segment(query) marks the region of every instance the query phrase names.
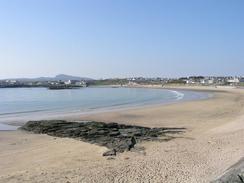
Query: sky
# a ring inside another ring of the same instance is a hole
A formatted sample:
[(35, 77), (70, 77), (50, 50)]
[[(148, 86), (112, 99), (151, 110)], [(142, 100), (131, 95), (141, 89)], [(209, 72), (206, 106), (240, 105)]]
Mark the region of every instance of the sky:
[(212, 76), (233, 75), (244, 75), (244, 0), (238, 0), (108, 0), (0, 0), (0, 78), (52, 76), (60, 73), (95, 78), (128, 77), (142, 76), (147, 77), (174, 77), (196, 75)]

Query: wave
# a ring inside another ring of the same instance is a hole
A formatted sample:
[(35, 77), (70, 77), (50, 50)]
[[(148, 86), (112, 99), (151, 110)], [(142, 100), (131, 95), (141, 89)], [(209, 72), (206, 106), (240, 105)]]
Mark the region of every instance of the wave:
[(185, 94), (177, 91), (171, 90), (170, 91), (176, 95), (176, 100), (180, 100), (184, 98)]
[(17, 114), (33, 113), (34, 112), (43, 112), (48, 110), (44, 109), (42, 110), (32, 110), (22, 111), (12, 112), (0, 113), (0, 116), (8, 115)]

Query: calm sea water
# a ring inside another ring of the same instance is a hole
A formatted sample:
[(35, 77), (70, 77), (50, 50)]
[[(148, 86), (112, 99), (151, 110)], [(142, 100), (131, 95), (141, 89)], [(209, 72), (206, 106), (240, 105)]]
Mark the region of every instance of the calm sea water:
[(209, 96), (205, 93), (186, 91), (176, 91), (156, 89), (126, 88), (86, 88), (66, 90), (49, 90), (45, 88), (13, 88), (11, 89), (0, 89), (0, 122), (5, 123), (11, 121), (17, 122), (22, 119), (30, 120), (33, 118), (42, 118), (44, 119), (51, 115), (58, 116), (65, 114), (93, 112), (110, 109), (116, 109), (153, 104), (163, 104), (187, 100), (203, 99)]

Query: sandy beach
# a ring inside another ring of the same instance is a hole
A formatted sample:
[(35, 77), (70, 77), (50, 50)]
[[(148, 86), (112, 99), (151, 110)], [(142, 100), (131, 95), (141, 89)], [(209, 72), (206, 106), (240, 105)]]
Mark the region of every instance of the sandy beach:
[(240, 89), (222, 88), (189, 88), (213, 93), (214, 97), (208, 99), (197, 101), (191, 101), (161, 106), (150, 106), (142, 108), (86, 115), (79, 116), (79, 120), (92, 120), (108, 122), (114, 122), (152, 127), (183, 127), (187, 129), (185, 134), (176, 135), (177, 138), (167, 142), (145, 142), (137, 145), (146, 149), (141, 152), (128, 152), (120, 154), (110, 161), (101, 154), (107, 150), (106, 148), (67, 138), (55, 138), (50, 136), (33, 134), (21, 131), (0, 131), (0, 182), (4, 183), (9, 182), (13, 183), (16, 182), (61, 182), (70, 183), (83, 182), (87, 183), (94, 182), (153, 182), (158, 183), (165, 182), (194, 183), (209, 182), (219, 177), (232, 165), (244, 156), (244, 90)]

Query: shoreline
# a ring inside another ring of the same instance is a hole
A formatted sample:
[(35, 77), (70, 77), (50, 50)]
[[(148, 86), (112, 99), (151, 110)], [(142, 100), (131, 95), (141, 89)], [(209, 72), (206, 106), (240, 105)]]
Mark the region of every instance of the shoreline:
[[(0, 116), (0, 124), (4, 124), (8, 125), (17, 126), (23, 125), (25, 123), (30, 120), (44, 120), (48, 119), (49, 120), (53, 119), (66, 120), (78, 120), (80, 116), (82, 116), (105, 113), (112, 112), (125, 111), (129, 110), (149, 108), (156, 107), (164, 106), (186, 102), (194, 101), (207, 100), (214, 97), (214, 92), (209, 90), (196, 90), (176, 88), (171, 88), (139, 87), (142, 89), (157, 89), (164, 90), (172, 92), (178, 92), (182, 94), (184, 95), (184, 97), (178, 100), (166, 101), (163, 102), (159, 101), (156, 102), (154, 101), (150, 103), (139, 103), (124, 105), (113, 106), (94, 109), (90, 109), (86, 111), (81, 111), (77, 109), (78, 110), (72, 111), (67, 110), (65, 111), (44, 111), (29, 113), (11, 114), (4, 116)], [(189, 92), (193, 92), (194, 97), (188, 97), (192, 94)], [(112, 88), (113, 86), (108, 87), (108, 86), (105, 88)], [(22, 114), (26, 114), (26, 116), (22, 116)], [(132, 88), (139, 88), (137, 87), (129, 87)], [(38, 116), (42, 116), (45, 115), (45, 117), (40, 117)], [(129, 88), (127, 87), (121, 87), (124, 88)], [(187, 92), (185, 93), (181, 93), (182, 92)]]
[(114, 122), (151, 127), (186, 127), (186, 133), (179, 135), (175, 135), (176, 139), (166, 142), (145, 142), (141, 145), (145, 148), (142, 153), (134, 152), (126, 152), (111, 160), (101, 157), (101, 154), (107, 150), (106, 148), (72, 139), (62, 138), (55, 138), (45, 135), (27, 133), (20, 131), (4, 132), (0, 132), (0, 162), (0, 182), (16, 182), (16, 180), (23, 182), (80, 182), (141, 182), (146, 179), (152, 182), (165, 182), (206, 183), (214, 180), (221, 176), (226, 170), (241, 159), (244, 155), (244, 127), (243, 123), (244, 119), (244, 90), (238, 89), (219, 89), (212, 98), (205, 100), (185, 102), (163, 106), (157, 106), (140, 109), (134, 109), (81, 116), (78, 120), (96, 120), (108, 122)]
[[(90, 120), (106, 122), (112, 122), (115, 120), (120, 123), (130, 124), (137, 125), (135, 124), (141, 125), (141, 122), (145, 116), (141, 116), (139, 120), (141, 121), (138, 123), (133, 123), (132, 119), (136, 118), (136, 114), (133, 118), (133, 114), (138, 113), (140, 113), (140, 115), (146, 111), (157, 111), (157, 112), (161, 109), (166, 109), (171, 110), (177, 107), (181, 109), (183, 106), (192, 105), (194, 106), (202, 103), (203, 102), (211, 102), (216, 100), (226, 94), (228, 95), (232, 93), (232, 88), (229, 92), (229, 90), (220, 90), (218, 89), (214, 90), (207, 88), (187, 88), (175, 87), (173, 88), (162, 88), (165, 89), (186, 90), (187, 91), (205, 92), (213, 94), (212, 95), (212, 96), (202, 99), (193, 100), (176, 102), (177, 103), (161, 104), (156, 104), (134, 108), (124, 109), (112, 111), (107, 111), (99, 113), (89, 114), (84, 114), (74, 118), (63, 118), (66, 120), (81, 120), (88, 121)], [(161, 127), (161, 124), (154, 124), (154, 126), (149, 122), (143, 122), (144, 126), (151, 127)], [(169, 122), (166, 127), (173, 127), (171, 126), (170, 126)], [(123, 115), (125, 115), (125, 120), (123, 120)], [(154, 88), (157, 89), (162, 89), (160, 88)], [(156, 113), (156, 118), (158, 117)], [(182, 127), (186, 127), (184, 126), (179, 126)]]

